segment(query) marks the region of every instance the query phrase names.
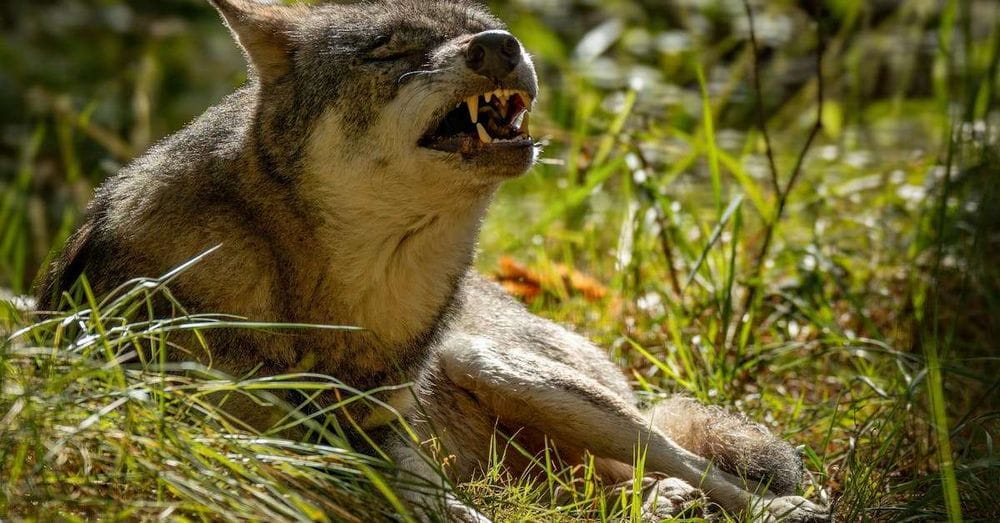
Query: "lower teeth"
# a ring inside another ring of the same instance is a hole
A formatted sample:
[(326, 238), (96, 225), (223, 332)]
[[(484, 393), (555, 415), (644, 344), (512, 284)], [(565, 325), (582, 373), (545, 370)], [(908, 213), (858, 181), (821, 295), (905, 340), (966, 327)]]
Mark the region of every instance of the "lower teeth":
[(490, 143), (493, 141), (492, 138), (486, 130), (481, 123), (477, 123), (476, 126), (477, 131), (480, 141), (484, 143)]

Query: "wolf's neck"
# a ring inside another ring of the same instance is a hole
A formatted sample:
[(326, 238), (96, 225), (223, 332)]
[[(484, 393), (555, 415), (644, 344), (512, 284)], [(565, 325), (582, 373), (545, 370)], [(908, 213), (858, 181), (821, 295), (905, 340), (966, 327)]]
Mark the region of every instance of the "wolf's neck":
[(384, 349), (414, 342), (440, 321), (443, 309), (450, 303), (458, 282), (473, 260), (481, 222), (497, 185), (472, 178), (456, 178), (453, 173), (433, 172), (411, 158), (395, 156), (396, 147), (373, 138), (369, 141), (346, 141), (339, 133), (344, 127), (337, 112), (333, 110), (317, 122), (305, 154), (297, 190), (298, 198), (306, 202), (317, 220), (316, 240), (319, 244), (313, 258), (323, 265), (310, 267), (320, 281), (302, 282), (312, 286), (309, 301), (316, 315), (310, 321), (355, 325), (368, 330), (363, 339)]
[(351, 324), (368, 329), (370, 341), (383, 347), (409, 343), (427, 332), (442, 319), (443, 310), (450, 302), (460, 279), (472, 263), (481, 223), (492, 192), (480, 194), (416, 194), (387, 190), (376, 193), (357, 186), (350, 190), (327, 196), (320, 234), (326, 261), (323, 289), (318, 296), (338, 305), (326, 312), (324, 320)]
[(354, 232), (340, 231), (332, 269), (341, 273), (340, 280), (351, 317), (360, 326), (368, 329), (382, 342), (392, 345), (406, 342), (428, 330), (433, 322), (440, 321), (443, 307), (450, 301), (458, 280), (472, 264), (483, 208), (476, 206), (458, 210), (432, 211), (393, 218), (371, 215), (349, 223)]

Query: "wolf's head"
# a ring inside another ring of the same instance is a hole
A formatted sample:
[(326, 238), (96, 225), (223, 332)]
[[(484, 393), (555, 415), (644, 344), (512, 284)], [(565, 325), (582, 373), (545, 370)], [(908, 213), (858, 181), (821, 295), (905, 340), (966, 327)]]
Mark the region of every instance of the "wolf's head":
[(254, 131), (268, 167), (283, 177), (307, 177), (312, 188), (370, 194), (373, 187), (413, 199), (428, 193), (440, 199), (454, 198), (459, 190), (483, 191), (503, 180), (526, 172), (537, 155), (528, 127), (528, 114), (538, 91), (533, 65), (521, 45), (498, 20), (476, 5), (459, 0), (394, 0), (343, 5), (287, 6), (244, 0), (211, 0), (236, 36), (250, 61), (253, 80), (259, 89)]

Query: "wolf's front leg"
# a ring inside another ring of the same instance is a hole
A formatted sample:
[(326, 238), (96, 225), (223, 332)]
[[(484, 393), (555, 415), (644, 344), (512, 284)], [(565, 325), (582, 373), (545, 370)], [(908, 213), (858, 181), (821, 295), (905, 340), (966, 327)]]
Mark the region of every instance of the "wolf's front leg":
[(453, 488), (442, 472), (432, 464), (427, 456), (419, 452), (412, 446), (399, 441), (389, 447), (389, 452), (396, 462), (399, 473), (400, 489), (406, 501), (420, 520), (425, 523), (444, 521), (463, 523), (491, 523), (490, 519), (459, 499), (454, 493)]
[(686, 450), (650, 424), (635, 407), (577, 369), (541, 356), (529, 347), (501, 346), (483, 337), (456, 337), (444, 343), (440, 353), (442, 366), (449, 378), (472, 394), (486, 407), (501, 419), (540, 430), (556, 440), (589, 450), (597, 455), (626, 463), (631, 462), (637, 448), (646, 453), (646, 471), (664, 473), (698, 487), (724, 508), (734, 514), (760, 515), (763, 520), (810, 521), (827, 519), (826, 509), (797, 496), (779, 497), (769, 493), (757, 494), (747, 489), (739, 478), (715, 468), (708, 460)]

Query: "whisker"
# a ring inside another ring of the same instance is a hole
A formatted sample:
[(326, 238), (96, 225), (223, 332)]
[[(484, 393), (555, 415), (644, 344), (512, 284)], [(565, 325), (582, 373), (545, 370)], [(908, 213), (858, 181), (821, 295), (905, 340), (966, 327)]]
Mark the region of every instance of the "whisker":
[(443, 69), (434, 69), (432, 70), (420, 70), (412, 71), (405, 73), (399, 77), (396, 81), (397, 85), (401, 84), (403, 80), (410, 76), (423, 75), (427, 75), (439, 73), (443, 71)]

